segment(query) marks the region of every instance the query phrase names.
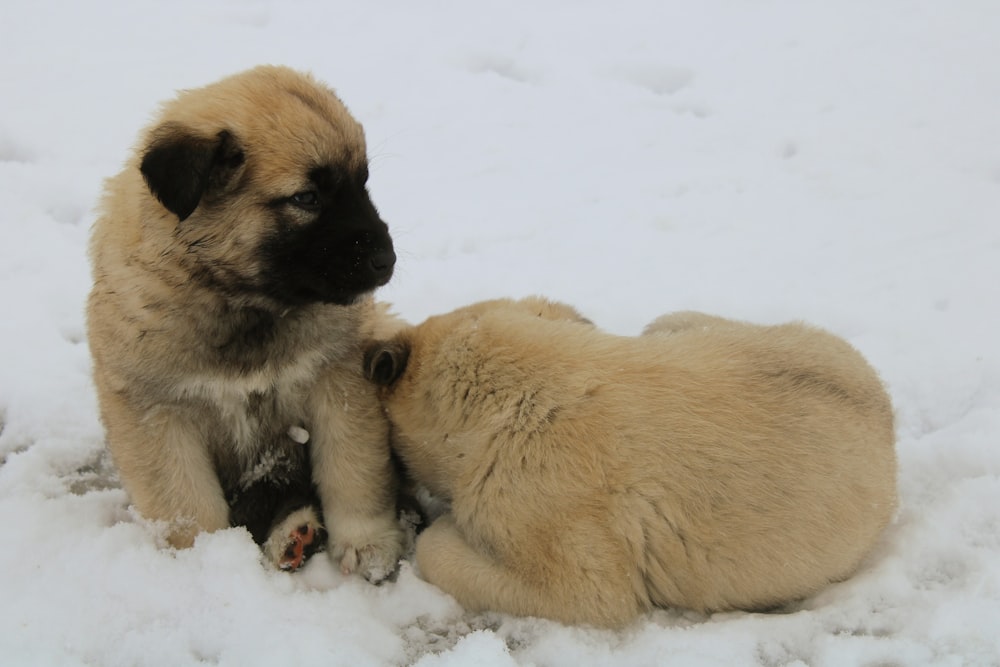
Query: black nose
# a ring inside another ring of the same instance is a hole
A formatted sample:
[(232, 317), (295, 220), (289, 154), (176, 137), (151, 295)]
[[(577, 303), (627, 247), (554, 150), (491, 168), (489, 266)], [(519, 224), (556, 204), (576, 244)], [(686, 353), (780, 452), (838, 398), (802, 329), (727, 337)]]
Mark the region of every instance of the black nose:
[(388, 278), (392, 273), (396, 259), (396, 255), (392, 249), (379, 252), (372, 255), (369, 261), (370, 266), (375, 276), (379, 278)]

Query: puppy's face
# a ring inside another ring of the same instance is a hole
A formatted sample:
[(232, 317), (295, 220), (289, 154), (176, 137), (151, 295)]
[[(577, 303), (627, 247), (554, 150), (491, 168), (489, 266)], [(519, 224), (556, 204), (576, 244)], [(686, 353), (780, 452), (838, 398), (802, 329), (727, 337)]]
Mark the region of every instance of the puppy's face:
[[(463, 352), (450, 345), (456, 342), (460, 348), (465, 323), (449, 316), (431, 318), (419, 326), (406, 329), (390, 340), (374, 343), (366, 351), (364, 365), (366, 375), (378, 388), (378, 393), (392, 428), (393, 448), (402, 459), (411, 477), (428, 487), (434, 494), (447, 498), (453, 495), (452, 487), (465, 457), (473, 449), (480, 430), (477, 416), (465, 410), (465, 389), (471, 389), (470, 380), (456, 363), (461, 364), (461, 360), (452, 356)], [(451, 325), (458, 326), (458, 331), (449, 331)]]
[[(558, 326), (593, 330), (595, 325), (571, 306), (539, 297), (529, 297), (518, 300), (498, 299), (471, 304), (448, 313), (431, 317), (418, 326), (408, 327), (390, 341), (371, 343), (366, 352), (364, 366), (367, 378), (375, 384), (392, 421), (403, 435), (413, 440), (433, 440), (433, 434), (448, 431), (454, 433), (470, 427), (480, 414), (493, 414), (501, 419), (501, 410), (490, 412), (501, 396), (503, 385), (519, 385), (515, 361), (525, 353), (531, 354), (530, 343), (515, 338), (548, 322)], [(539, 338), (550, 343), (559, 335), (562, 329), (550, 329)], [(534, 353), (545, 354), (544, 348)]]
[(451, 487), (497, 433), (536, 430), (547, 420), (547, 408), (537, 389), (545, 382), (529, 374), (533, 364), (524, 362), (531, 354), (546, 354), (545, 348), (532, 351), (518, 333), (539, 327), (546, 327), (540, 338), (548, 345), (560, 335), (570, 335), (569, 329), (590, 331), (594, 326), (570, 306), (532, 296), (518, 301), (502, 299), (477, 303), (428, 320), (405, 330), (389, 341), (372, 343), (365, 353), (365, 375), (374, 383), (393, 429), (394, 448), (400, 454), (414, 478), (442, 496), (451, 496)]
[(320, 302), (347, 305), (391, 279), (395, 260), (391, 238), (367, 192), (368, 167), (363, 130), (332, 92), (305, 75), (284, 68), (262, 67), (183, 94), (164, 108), (162, 119), (148, 135), (139, 166), (149, 192), (171, 229), (176, 244), (163, 253), (188, 269), (193, 280), (233, 298), (284, 308)]

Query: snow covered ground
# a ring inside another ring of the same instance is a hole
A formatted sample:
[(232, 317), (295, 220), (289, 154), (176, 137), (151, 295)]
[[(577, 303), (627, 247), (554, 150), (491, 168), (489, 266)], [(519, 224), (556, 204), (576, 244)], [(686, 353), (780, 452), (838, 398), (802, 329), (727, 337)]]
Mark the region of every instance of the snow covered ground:
[[(538, 665), (1000, 665), (1000, 49), (1000, 6), (993, 0), (842, 0), (835, 2), (680, 0), (449, 2), (336, 2), (256, 0), (77, 2), (7, 0), (0, 7), (0, 662), (7, 665)], [(660, 610), (620, 633), (573, 628), (539, 620), (468, 614), (404, 565), (398, 581), (378, 587), (340, 576), (323, 556), (294, 576), (265, 569), (247, 532), (235, 529), (203, 537), (187, 552), (160, 548), (154, 532), (133, 514), (103, 454), (82, 319), (89, 277), (85, 245), (102, 179), (118, 171), (134, 138), (161, 98), (265, 61), (309, 69), (334, 86), (367, 130), (372, 161), (371, 193), (394, 234), (401, 261), (395, 279), (380, 295), (411, 321), (482, 298), (539, 293), (573, 303), (608, 331), (633, 334), (662, 311), (694, 308), (765, 323), (802, 318), (840, 333), (865, 353), (883, 375), (898, 409), (899, 516), (858, 575), (781, 614), (697, 614)]]

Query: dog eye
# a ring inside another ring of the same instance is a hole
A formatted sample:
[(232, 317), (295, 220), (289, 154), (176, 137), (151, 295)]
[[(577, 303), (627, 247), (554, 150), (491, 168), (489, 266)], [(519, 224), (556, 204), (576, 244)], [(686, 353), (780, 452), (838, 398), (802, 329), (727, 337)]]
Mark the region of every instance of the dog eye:
[(289, 201), (293, 204), (304, 209), (312, 210), (319, 206), (319, 199), (317, 193), (314, 191), (304, 191), (295, 194), (290, 197)]

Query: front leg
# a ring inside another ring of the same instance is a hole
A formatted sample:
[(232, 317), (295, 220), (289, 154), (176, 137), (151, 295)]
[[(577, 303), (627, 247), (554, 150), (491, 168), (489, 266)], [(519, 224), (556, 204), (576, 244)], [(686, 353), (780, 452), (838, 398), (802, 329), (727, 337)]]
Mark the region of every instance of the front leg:
[(556, 611), (550, 607), (555, 601), (551, 593), (539, 582), (531, 584), (530, 563), (514, 562), (526, 576), (518, 576), (512, 568), (505, 567), (501, 560), (474, 548), (459, 529), (452, 514), (446, 512), (418, 536), (416, 544), (416, 560), (419, 573), (424, 579), (452, 596), (468, 611), (495, 611), (519, 615), (554, 616)]
[[(594, 562), (590, 554), (569, 554), (560, 558), (559, 550), (572, 549), (572, 543), (548, 550), (543, 543), (522, 543), (516, 538), (500, 553), (486, 553), (474, 547), (459, 528), (452, 514), (444, 514), (418, 536), (416, 546), (416, 561), (421, 576), (453, 597), (466, 609), (472, 611), (497, 611), (515, 615), (543, 617), (570, 624), (588, 624), (600, 627), (619, 628), (639, 614), (645, 606), (633, 587), (636, 583), (630, 577), (632, 568), (613, 560)], [(594, 545), (596, 552), (607, 552), (598, 537)]]
[(397, 482), (390, 454), (388, 424), (372, 386), (362, 378), (360, 362), (357, 370), (342, 368), (331, 369), (318, 385), (312, 397), (312, 423), (310, 448), (313, 464), (313, 476), (320, 498), (329, 536), (329, 554), (345, 574), (356, 571), (372, 582), (381, 581), (393, 573), (403, 552), (404, 535), (397, 520), (395, 504)]
[(109, 448), (124, 485), (139, 513), (148, 519), (168, 522), (168, 543), (175, 548), (191, 547), (197, 532), (219, 530), (229, 526), (229, 508), (207, 447), (204, 434), (196, 425), (201, 421), (197, 416), (179, 408), (161, 408), (145, 413), (135, 410), (121, 394), (107, 391), (102, 397), (102, 416), (107, 432)]

